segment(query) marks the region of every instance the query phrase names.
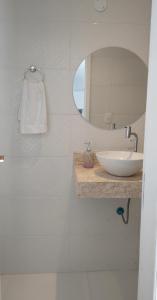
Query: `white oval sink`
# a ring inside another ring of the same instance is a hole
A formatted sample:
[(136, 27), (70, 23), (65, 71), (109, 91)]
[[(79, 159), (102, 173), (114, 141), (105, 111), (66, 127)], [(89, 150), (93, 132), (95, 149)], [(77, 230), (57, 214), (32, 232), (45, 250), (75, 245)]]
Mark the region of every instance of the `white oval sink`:
[(96, 156), (100, 164), (106, 171), (112, 175), (119, 176), (131, 176), (137, 173), (142, 169), (143, 163), (143, 153), (130, 152), (124, 151), (101, 151), (103, 152), (98, 152), (97, 151)]

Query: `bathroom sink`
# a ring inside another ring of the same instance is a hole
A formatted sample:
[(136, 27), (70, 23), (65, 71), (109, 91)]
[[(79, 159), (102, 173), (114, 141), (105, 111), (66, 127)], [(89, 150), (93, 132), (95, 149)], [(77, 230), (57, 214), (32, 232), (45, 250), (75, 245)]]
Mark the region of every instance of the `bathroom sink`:
[(122, 151), (101, 151), (103, 152), (98, 152), (97, 151), (96, 156), (100, 164), (106, 171), (112, 175), (119, 176), (131, 176), (137, 173), (142, 169), (143, 163), (143, 153), (132, 152)]

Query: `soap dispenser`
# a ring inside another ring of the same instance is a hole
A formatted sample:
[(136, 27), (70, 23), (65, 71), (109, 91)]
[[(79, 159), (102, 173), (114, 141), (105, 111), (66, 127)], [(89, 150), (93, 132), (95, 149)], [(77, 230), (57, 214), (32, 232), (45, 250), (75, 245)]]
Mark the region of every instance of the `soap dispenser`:
[(91, 149), (91, 142), (88, 142), (84, 144), (88, 145), (87, 146), (86, 150), (83, 154), (83, 167), (86, 168), (93, 168), (94, 166), (94, 154), (92, 150)]

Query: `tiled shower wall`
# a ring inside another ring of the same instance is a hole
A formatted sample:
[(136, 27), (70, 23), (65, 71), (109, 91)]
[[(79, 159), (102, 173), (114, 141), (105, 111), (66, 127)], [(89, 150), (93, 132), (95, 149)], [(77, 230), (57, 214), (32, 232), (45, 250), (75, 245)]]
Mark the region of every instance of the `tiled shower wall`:
[[(140, 201), (132, 199), (130, 222), (128, 226), (124, 226), (115, 212), (118, 205), (126, 205), (126, 200), (78, 200), (75, 194), (74, 185), (72, 156), (74, 151), (78, 151), (84, 149), (84, 142), (88, 140), (92, 141), (94, 149), (122, 149), (131, 148), (132, 144), (125, 140), (123, 130), (111, 132), (96, 129), (83, 120), (77, 112), (72, 98), (72, 83), (75, 70), (83, 58), (91, 52), (102, 47), (119, 46), (132, 50), (147, 63), (149, 42), (150, 0), (108, 0), (108, 10), (101, 14), (95, 12), (92, 0), (0, 0), (0, 81), (1, 85), (0, 102), (0, 152), (6, 154), (6, 161), (0, 168), (0, 272), (10, 273), (107, 270), (117, 270), (136, 269), (138, 265), (138, 254), (140, 211)], [(18, 133), (17, 114), (24, 70), (32, 63), (36, 64), (44, 71), (47, 96), (49, 130), (46, 135), (38, 136), (23, 136)], [(144, 117), (133, 126), (139, 135), (140, 150), (143, 150)]]

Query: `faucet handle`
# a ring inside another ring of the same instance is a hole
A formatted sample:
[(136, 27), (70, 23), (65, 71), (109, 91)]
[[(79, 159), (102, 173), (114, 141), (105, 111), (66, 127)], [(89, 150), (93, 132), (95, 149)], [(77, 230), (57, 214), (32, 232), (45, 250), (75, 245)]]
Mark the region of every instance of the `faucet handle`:
[(131, 134), (131, 126), (127, 126), (123, 128), (125, 128), (125, 136), (126, 138), (130, 138)]

